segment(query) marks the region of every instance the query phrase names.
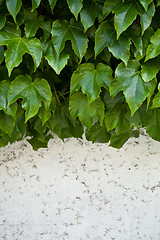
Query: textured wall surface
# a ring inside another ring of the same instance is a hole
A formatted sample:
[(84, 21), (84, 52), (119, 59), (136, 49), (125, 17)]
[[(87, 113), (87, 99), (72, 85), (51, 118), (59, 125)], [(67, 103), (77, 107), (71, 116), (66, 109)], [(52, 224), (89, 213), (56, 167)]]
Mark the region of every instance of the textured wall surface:
[(7, 146), (0, 149), (0, 240), (7, 240), (92, 240), (156, 240), (160, 240), (160, 143), (152, 140), (148, 137), (141, 135), (139, 139), (132, 139), (120, 150), (116, 150), (107, 146), (106, 144), (92, 144), (84, 140), (72, 139), (67, 139), (64, 144), (60, 139), (56, 138), (50, 141), (48, 149), (41, 149), (36, 152), (34, 152), (26, 141)]

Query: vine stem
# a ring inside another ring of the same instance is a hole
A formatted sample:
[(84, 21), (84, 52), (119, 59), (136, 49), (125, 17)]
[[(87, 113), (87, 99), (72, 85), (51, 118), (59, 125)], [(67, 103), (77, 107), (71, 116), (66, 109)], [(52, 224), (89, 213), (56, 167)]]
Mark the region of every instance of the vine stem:
[(61, 104), (59, 98), (57, 94), (57, 92), (55, 86), (53, 85), (55, 96), (57, 101), (60, 106)]

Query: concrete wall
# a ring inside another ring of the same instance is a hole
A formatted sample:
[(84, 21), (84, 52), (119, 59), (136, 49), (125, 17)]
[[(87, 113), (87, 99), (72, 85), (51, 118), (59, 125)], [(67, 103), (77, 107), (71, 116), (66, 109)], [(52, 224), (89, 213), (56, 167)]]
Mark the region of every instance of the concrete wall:
[(0, 240), (73, 240), (150, 240), (160, 240), (160, 143), (152, 140), (148, 137), (141, 135), (139, 139), (132, 139), (120, 150), (116, 150), (107, 146), (106, 144), (92, 144), (84, 140), (72, 139), (68, 139), (64, 143), (56, 137), (49, 142), (49, 148), (34, 152), (26, 141), (7, 146), (0, 149)]

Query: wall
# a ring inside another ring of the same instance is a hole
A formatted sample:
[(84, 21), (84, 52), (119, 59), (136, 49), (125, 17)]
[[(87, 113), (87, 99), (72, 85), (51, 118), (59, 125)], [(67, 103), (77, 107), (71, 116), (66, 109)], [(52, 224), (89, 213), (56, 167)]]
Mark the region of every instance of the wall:
[(159, 208), (160, 202), (160, 143), (157, 142), (142, 134), (139, 139), (131, 139), (120, 151), (107, 146), (107, 144), (92, 144), (84, 140), (72, 139), (68, 139), (64, 143), (56, 137), (50, 141), (48, 149), (41, 149), (34, 153), (29, 144), (25, 141), (13, 144), (0, 149), (0, 239), (9, 240), (87, 240), (151, 240), (160, 240), (160, 212)]

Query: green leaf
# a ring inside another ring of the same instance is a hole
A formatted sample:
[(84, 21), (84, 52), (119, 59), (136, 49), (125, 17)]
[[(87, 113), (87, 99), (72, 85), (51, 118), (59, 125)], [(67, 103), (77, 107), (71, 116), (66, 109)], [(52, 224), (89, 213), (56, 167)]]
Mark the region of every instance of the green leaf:
[(6, 6), (2, 5), (0, 7), (0, 31), (5, 25), (7, 12), (8, 12), (6, 8)]
[(143, 64), (142, 65), (142, 69), (141, 71), (143, 80), (146, 82), (148, 82), (155, 78), (157, 74), (160, 69), (160, 58), (157, 58), (149, 60)]
[(145, 61), (149, 60), (150, 59), (154, 58), (160, 54), (160, 30), (159, 28), (151, 38), (150, 41), (151, 43), (148, 47), (146, 53), (146, 57)]
[(148, 7), (152, 1), (153, 0), (140, 0), (140, 1), (143, 6), (146, 12), (148, 9)]
[(89, 0), (84, 0), (83, 7), (83, 8), (80, 13), (81, 21), (84, 27), (85, 31), (94, 24), (94, 23), (96, 16), (99, 20), (100, 22), (102, 19), (102, 15), (103, 1), (96, 1), (92, 0), (88, 1)]
[(126, 64), (130, 57), (130, 45), (131, 43), (128, 37), (127, 37), (123, 34), (120, 36), (118, 40), (116, 40), (116, 32), (114, 29), (114, 28), (111, 23), (107, 20), (101, 24), (95, 34), (95, 57), (106, 47), (108, 47), (109, 51), (117, 58), (119, 59), (120, 58)]
[(104, 101), (105, 101), (107, 105), (106, 104), (107, 113), (106, 111), (105, 121), (105, 125), (108, 131), (112, 130), (116, 128), (116, 134), (118, 134), (122, 133), (126, 131), (131, 127), (129, 122), (126, 117), (126, 107), (124, 103), (122, 101), (122, 97), (120, 96), (118, 96), (111, 100), (111, 97), (107, 96), (106, 95)]
[(120, 149), (124, 144), (130, 137), (136, 137), (136, 139), (139, 135), (139, 132), (137, 130), (133, 131), (132, 132), (132, 128), (127, 131), (121, 134), (117, 135), (112, 135), (110, 139), (110, 146), (115, 148)]
[(143, 9), (144, 8), (138, 5), (139, 9), (140, 9), (139, 12), (140, 17), (141, 15), (141, 20), (142, 34), (143, 34), (146, 29), (150, 26), (152, 19), (153, 15), (154, 17), (155, 10), (155, 6), (153, 2), (149, 5), (147, 12)]
[(95, 101), (90, 104), (89, 104), (86, 96), (84, 95), (79, 91), (80, 92), (75, 92), (70, 98), (70, 104), (69, 108), (71, 116), (74, 120), (77, 117), (79, 117), (80, 121), (88, 128), (90, 128), (93, 124), (94, 118), (97, 118), (99, 121), (101, 125), (102, 125), (104, 117), (104, 105), (100, 98), (96, 99)]
[(153, 1), (149, 6), (147, 12), (145, 10), (138, 0), (134, 0), (124, 1), (122, 4), (121, 0), (115, 0), (112, 2), (109, 0), (107, 0), (104, 5), (103, 13), (106, 14), (107, 12), (107, 14), (111, 11), (116, 14), (115, 15), (114, 18), (114, 22), (115, 28), (117, 32), (117, 37), (118, 39), (121, 34), (121, 33), (125, 31), (133, 22), (136, 18), (138, 13), (140, 15), (141, 19), (142, 33), (148, 28), (150, 24), (155, 11), (155, 7)]
[(45, 137), (45, 141), (43, 142), (35, 138), (29, 139), (26, 140), (31, 144), (34, 151), (36, 151), (40, 148), (47, 148), (48, 146), (48, 142), (52, 137), (51, 133), (50, 135), (49, 135)]
[(75, 119), (75, 121), (72, 120), (68, 111), (62, 106), (63, 107), (57, 107), (55, 114), (54, 128), (53, 130), (58, 136), (59, 137), (63, 140), (66, 138), (74, 136), (74, 137), (78, 138), (82, 138), (83, 131), (83, 127), (79, 120), (77, 119)]
[(14, 118), (16, 118), (17, 107), (17, 103), (14, 103), (8, 107), (8, 105), (7, 107), (8, 103), (7, 96), (10, 84), (10, 82), (5, 80), (4, 80), (0, 82), (0, 110), (3, 110), (6, 114), (10, 115)]
[(136, 18), (137, 15), (139, 11), (138, 7), (137, 9), (136, 1), (126, 1), (122, 3), (121, 0), (114, 0), (113, 3), (109, 0), (107, 0), (105, 3), (103, 11), (104, 13), (112, 11), (115, 13), (114, 21), (116, 32), (117, 30), (117, 38), (119, 38), (120, 34), (128, 28), (133, 22)]
[(50, 21), (46, 21), (44, 18), (44, 16), (40, 15), (41, 16), (37, 17), (37, 13), (35, 10), (33, 13), (27, 10), (26, 9), (24, 13), (25, 15), (25, 34), (27, 38), (29, 38), (34, 37), (38, 29), (41, 28), (44, 32), (44, 37), (46, 41), (48, 39), (50, 35), (51, 27)]
[(72, 19), (71, 18), (70, 25), (67, 20), (57, 20), (53, 22), (51, 33), (52, 33), (54, 46), (58, 56), (59, 57), (61, 53), (65, 46), (65, 42), (68, 40), (70, 40), (72, 42), (72, 46), (75, 53), (80, 59), (81, 61), (87, 49), (87, 43), (88, 41), (86, 36), (83, 31), (83, 29), (80, 23), (75, 21), (76, 20)]
[(2, 137), (0, 135), (0, 147), (5, 147), (8, 143), (8, 141), (7, 141)]
[(98, 142), (99, 143), (105, 143), (109, 142), (110, 136), (110, 135), (107, 131), (105, 126), (103, 125), (104, 126), (100, 126), (99, 122), (96, 122), (90, 129), (86, 129), (85, 134), (86, 138), (88, 141), (92, 141), (92, 143)]
[(122, 108), (122, 103), (120, 99), (117, 103), (116, 101), (115, 103), (112, 107), (107, 113), (105, 117), (105, 125), (107, 129), (107, 131), (114, 130), (112, 129), (116, 128), (120, 120), (121, 116)]
[(34, 61), (34, 71), (39, 66), (41, 59), (42, 55), (42, 51), (41, 44), (39, 40), (35, 38), (31, 39), (26, 39), (25, 37), (21, 38), (21, 34), (20, 30), (16, 29), (16, 27), (14, 24), (8, 23), (0, 32), (0, 45), (6, 45), (9, 47), (8, 48), (5, 52), (5, 57), (6, 65), (10, 76), (12, 69), (17, 66), (22, 62), (22, 58), (25, 53), (27, 53), (31, 55)]
[(13, 117), (6, 114), (1, 110), (0, 113), (0, 129), (4, 132), (8, 134), (10, 137), (12, 133), (12, 132), (14, 129), (15, 125), (15, 121)]
[(42, 122), (42, 128), (47, 121), (48, 121), (51, 116), (51, 110), (50, 110), (45, 102), (42, 102), (42, 105), (39, 110), (38, 115)]
[(52, 96), (52, 95), (49, 84), (48, 83), (45, 79), (41, 79), (37, 78), (32, 83), (32, 79), (29, 75), (24, 76), (20, 75), (11, 83), (10, 88), (8, 92), (8, 106), (17, 101), (17, 99), (23, 98), (22, 104), (22, 108), (26, 109), (25, 118), (25, 122), (27, 122), (27, 121), (38, 113), (42, 101), (46, 103), (48, 108), (51, 102)]
[(131, 124), (126, 117), (127, 111), (126, 107), (124, 104), (123, 107), (121, 109), (121, 113), (119, 121), (116, 127), (115, 131), (117, 135), (121, 134), (125, 132), (129, 129), (131, 128)]
[(0, 46), (0, 64), (3, 62), (4, 58), (4, 50), (3, 46)]
[(53, 12), (53, 10), (54, 8), (57, 1), (58, 0), (49, 0), (50, 7)]
[(37, 8), (39, 7), (41, 0), (32, 0), (32, 11), (33, 11)]
[(146, 86), (148, 90), (147, 103), (147, 107), (149, 107), (150, 102), (151, 98), (153, 95), (155, 91), (157, 84), (157, 78), (155, 78), (151, 81), (147, 82)]
[(146, 130), (148, 134), (149, 134), (151, 138), (155, 139), (156, 141), (160, 141), (160, 109), (157, 108), (153, 110), (151, 116), (147, 125), (146, 126)]
[(21, 8), (22, 2), (21, 0), (6, 0), (6, 3), (8, 10), (13, 17), (15, 22), (16, 22), (16, 17)]
[(70, 10), (74, 15), (76, 19), (77, 21), (78, 19), (78, 15), (82, 8), (83, 4), (82, 5), (83, 0), (67, 0), (68, 5)]
[(151, 108), (159, 108), (160, 106), (160, 92), (158, 92), (155, 96), (153, 100), (153, 103)]
[(63, 68), (64, 68), (67, 63), (69, 58), (69, 54), (65, 51), (65, 49), (60, 53), (59, 57), (58, 57), (55, 49), (53, 43), (52, 39), (51, 41), (49, 41), (46, 49), (45, 56), (45, 57), (49, 64), (54, 70), (57, 74), (59, 74)]
[(73, 73), (71, 80), (71, 85), (70, 89), (71, 95), (74, 91), (78, 91), (80, 88), (84, 94), (87, 94), (89, 103), (93, 102), (94, 100), (98, 98), (101, 91), (101, 88), (102, 86), (108, 89), (112, 80), (113, 80), (112, 74), (112, 70), (109, 66), (102, 63), (98, 63), (95, 69), (94, 65), (91, 63), (86, 63), (78, 66), (77, 70)]
[(140, 74), (139, 70), (140, 64), (135, 60), (131, 60), (130, 62), (129, 60), (127, 67), (122, 63), (119, 64), (116, 70), (115, 75), (116, 76), (115, 80), (111, 83), (110, 90), (112, 96), (115, 96), (118, 92), (123, 90), (126, 100), (131, 110), (131, 114), (133, 115), (134, 113), (144, 101), (148, 94), (148, 90)]
[[(126, 36), (132, 41), (134, 45), (137, 49), (141, 55), (142, 57), (143, 51), (143, 37), (141, 35), (141, 30), (139, 26), (137, 25), (131, 25), (124, 33), (125, 37)], [(123, 33), (121, 34), (122, 36), (123, 34)]]

